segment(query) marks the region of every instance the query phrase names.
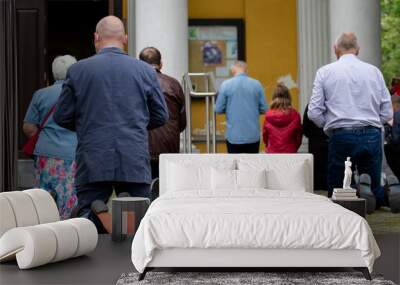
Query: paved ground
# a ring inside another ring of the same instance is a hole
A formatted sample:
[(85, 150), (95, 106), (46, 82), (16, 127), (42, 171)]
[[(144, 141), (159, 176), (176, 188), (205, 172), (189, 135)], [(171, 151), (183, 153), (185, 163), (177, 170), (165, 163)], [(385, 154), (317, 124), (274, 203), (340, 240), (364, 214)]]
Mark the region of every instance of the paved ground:
[(387, 208), (383, 207), (372, 214), (371, 215), (367, 215), (367, 220), (370, 226), (374, 233), (375, 234), (398, 233), (400, 233), (400, 213), (395, 214), (391, 213), (389, 208)]
[[(389, 208), (383, 207), (377, 210), (372, 214), (367, 216), (367, 220), (374, 234), (383, 234), (396, 233), (400, 233), (400, 213), (395, 214), (391, 213)], [(315, 193), (319, 195), (327, 196), (327, 191), (321, 191), (315, 191)]]

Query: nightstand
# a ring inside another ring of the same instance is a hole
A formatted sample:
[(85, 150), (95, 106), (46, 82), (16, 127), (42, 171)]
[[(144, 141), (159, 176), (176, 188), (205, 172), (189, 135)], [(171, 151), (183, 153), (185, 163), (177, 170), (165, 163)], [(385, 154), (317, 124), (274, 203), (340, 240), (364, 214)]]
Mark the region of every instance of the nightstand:
[(332, 203), (333, 202), (340, 205), (345, 208), (350, 210), (358, 214), (364, 218), (366, 217), (366, 200), (362, 198), (356, 198), (358, 199), (350, 200), (332, 199)]
[(112, 199), (112, 232), (111, 236), (112, 240), (118, 242), (122, 241), (126, 239), (127, 235), (131, 235), (135, 233), (150, 204), (150, 200), (148, 198), (138, 197), (118, 197)]

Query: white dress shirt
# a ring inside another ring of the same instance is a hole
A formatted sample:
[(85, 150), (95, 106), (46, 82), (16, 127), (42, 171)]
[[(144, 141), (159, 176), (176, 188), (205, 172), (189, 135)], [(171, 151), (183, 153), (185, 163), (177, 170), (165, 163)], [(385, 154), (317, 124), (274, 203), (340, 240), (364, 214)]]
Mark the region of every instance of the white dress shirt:
[(336, 62), (323, 66), (317, 71), (314, 83), (312, 96), (309, 103), (308, 114), (309, 118), (316, 123), (319, 127), (323, 127), (325, 132), (329, 134), (331, 130), (339, 128), (350, 127), (374, 126), (380, 128), (383, 124), (392, 118), (393, 113), (390, 94), (385, 84), (382, 74), (378, 68), (362, 61), (352, 54), (345, 54)]

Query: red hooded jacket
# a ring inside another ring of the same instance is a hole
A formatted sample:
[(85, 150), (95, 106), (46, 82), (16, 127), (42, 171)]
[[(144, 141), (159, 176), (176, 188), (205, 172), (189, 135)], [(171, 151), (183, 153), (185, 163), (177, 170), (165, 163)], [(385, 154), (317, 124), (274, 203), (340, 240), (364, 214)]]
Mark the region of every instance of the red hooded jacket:
[(267, 153), (296, 153), (301, 144), (302, 138), (302, 133), (301, 118), (298, 112), (292, 108), (285, 111), (277, 109), (267, 111), (265, 116), (265, 120), (263, 130), (263, 138)]

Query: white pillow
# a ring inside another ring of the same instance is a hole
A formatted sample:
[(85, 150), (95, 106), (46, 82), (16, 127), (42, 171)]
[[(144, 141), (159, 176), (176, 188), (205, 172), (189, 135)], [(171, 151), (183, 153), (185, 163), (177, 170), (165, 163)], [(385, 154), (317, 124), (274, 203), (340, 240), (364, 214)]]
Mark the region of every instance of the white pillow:
[(236, 171), (237, 181), (237, 187), (240, 188), (267, 188), (267, 175), (266, 177), (267, 172), (264, 168), (263, 170), (238, 170)]
[(244, 170), (259, 171), (262, 169), (266, 169), (266, 175), (267, 187), (265, 188), (271, 189), (293, 191), (306, 191), (310, 188), (309, 173), (308, 160), (296, 161), (292, 159), (286, 159), (285, 156), (280, 156), (276, 155), (270, 157), (267, 159), (259, 158), (255, 159), (245, 158), (238, 159), (238, 170)]
[(236, 190), (237, 188), (236, 170), (226, 169), (220, 169), (212, 168), (211, 175), (212, 186), (211, 186), (213, 190), (223, 189), (226, 190)]
[(285, 170), (281, 169), (271, 169), (267, 171), (267, 184), (269, 189), (274, 189), (290, 191), (302, 191), (306, 192), (308, 183), (304, 163), (295, 163), (297, 164), (292, 164), (290, 169)]
[(169, 174), (167, 182), (168, 182), (168, 189), (171, 191), (183, 191), (197, 189), (211, 189), (211, 167), (200, 166), (188, 165), (182, 165), (174, 163), (169, 163), (168, 166), (169, 167), (168, 172)]

